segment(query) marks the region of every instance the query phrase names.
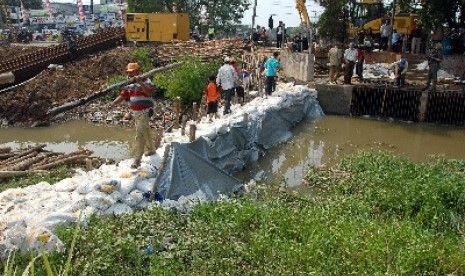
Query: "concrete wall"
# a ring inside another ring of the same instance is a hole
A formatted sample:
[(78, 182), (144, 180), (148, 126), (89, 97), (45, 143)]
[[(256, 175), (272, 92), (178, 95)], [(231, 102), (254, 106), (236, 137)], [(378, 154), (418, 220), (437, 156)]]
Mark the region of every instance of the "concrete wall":
[(314, 80), (314, 56), (307, 53), (281, 52), (280, 59), (284, 74), (288, 77), (292, 77), (296, 80), (303, 82), (310, 82)]
[(316, 84), (315, 88), (318, 93), (318, 99), (319, 103), (325, 114), (348, 115), (350, 114), (350, 107), (353, 85), (340, 85), (320, 84)]

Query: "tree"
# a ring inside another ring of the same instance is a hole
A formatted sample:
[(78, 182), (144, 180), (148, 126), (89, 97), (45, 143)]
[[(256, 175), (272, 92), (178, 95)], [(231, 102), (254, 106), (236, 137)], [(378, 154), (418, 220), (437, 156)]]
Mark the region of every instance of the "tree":
[[(174, 3), (176, 6), (178, 12), (185, 12), (189, 13), (191, 26), (202, 26), (201, 31), (206, 30), (209, 26), (214, 27), (216, 31), (231, 32), (241, 20), (245, 11), (250, 5), (249, 0), (175, 0)], [(128, 0), (128, 12), (172, 12), (173, 6), (173, 1), (161, 0), (163, 1), (143, 0)]]
[(346, 32), (348, 25), (348, 16), (347, 6), (348, 0), (324, 0), (320, 2), (321, 6), (325, 8), (324, 12), (321, 15), (319, 21), (319, 34), (330, 39), (334, 39), (338, 41), (343, 41), (346, 37)]
[[(25, 9), (42, 9), (43, 7), (42, 0), (22, 0)], [(7, 2), (9, 6), (20, 6), (20, 0), (8, 0)]]

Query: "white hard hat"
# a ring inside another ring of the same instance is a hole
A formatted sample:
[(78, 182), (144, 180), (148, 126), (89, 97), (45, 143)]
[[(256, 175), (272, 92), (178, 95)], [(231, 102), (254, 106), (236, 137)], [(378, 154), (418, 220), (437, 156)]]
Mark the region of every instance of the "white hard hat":
[(227, 63), (225, 62), (230, 62), (230, 58), (227, 56), (225, 57), (224, 58), (224, 62)]

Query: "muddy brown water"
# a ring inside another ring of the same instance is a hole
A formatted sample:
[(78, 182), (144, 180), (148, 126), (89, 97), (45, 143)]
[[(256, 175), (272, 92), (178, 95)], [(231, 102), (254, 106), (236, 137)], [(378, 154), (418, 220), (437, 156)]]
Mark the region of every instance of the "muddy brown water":
[[(238, 173), (236, 177), (244, 181), (252, 178), (278, 184), (284, 179), (289, 186), (298, 186), (308, 166), (331, 166), (336, 164), (342, 157), (354, 154), (361, 150), (381, 149), (391, 151), (398, 155), (405, 156), (414, 161), (420, 162), (425, 161), (432, 155), (442, 155), (449, 158), (460, 159), (465, 159), (465, 128), (424, 124), (413, 124), (381, 121), (373, 119), (354, 117), (326, 116), (316, 121), (301, 122), (293, 131), (294, 135), (289, 141), (270, 150), (257, 162), (248, 166), (243, 172)], [(113, 159), (117, 161), (130, 157), (130, 143), (134, 137), (131, 129), (115, 126), (94, 125), (84, 121), (72, 121), (64, 124), (45, 128), (0, 128), (0, 146), (10, 146), (15, 149), (34, 144), (47, 144), (46, 149), (68, 153), (80, 149), (89, 149), (94, 151), (94, 156)]]

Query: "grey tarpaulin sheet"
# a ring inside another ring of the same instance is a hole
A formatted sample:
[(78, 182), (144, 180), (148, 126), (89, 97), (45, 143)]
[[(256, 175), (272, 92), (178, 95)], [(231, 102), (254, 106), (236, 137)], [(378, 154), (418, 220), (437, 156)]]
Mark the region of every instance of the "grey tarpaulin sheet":
[(237, 122), (230, 126), (230, 130), (223, 134), (219, 134), (212, 138), (200, 137), (191, 143), (183, 144), (173, 144), (172, 156), (161, 182), (159, 192), (166, 199), (176, 199), (183, 195), (188, 196), (200, 189), (205, 192), (210, 199), (216, 199), (219, 193), (229, 194), (239, 189), (240, 185), (236, 179), (232, 178), (229, 174), (243, 170), (246, 165), (257, 160), (264, 151), (292, 137), (292, 129), (296, 124), (304, 119), (315, 119), (321, 117), (323, 113), (314, 93), (306, 93), (302, 98), (295, 101), (291, 106), (283, 108), (276, 107), (266, 110), (265, 114), (258, 119), (245, 122)]
[(218, 168), (211, 162), (186, 147), (187, 145), (173, 142), (168, 165), (162, 177), (158, 191), (165, 199), (171, 199), (176, 200), (183, 195), (187, 196), (200, 190), (211, 200), (216, 200), (220, 194), (228, 194), (240, 190), (242, 185), (238, 180), (228, 175), (225, 171)]

